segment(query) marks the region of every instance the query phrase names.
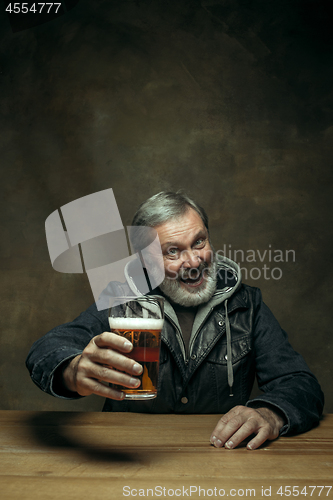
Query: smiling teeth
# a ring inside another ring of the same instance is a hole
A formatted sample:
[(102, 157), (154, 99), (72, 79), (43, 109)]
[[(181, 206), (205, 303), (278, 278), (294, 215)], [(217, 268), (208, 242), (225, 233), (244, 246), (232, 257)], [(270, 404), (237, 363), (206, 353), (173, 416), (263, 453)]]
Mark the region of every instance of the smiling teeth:
[(184, 281), (186, 283), (194, 283), (200, 280), (201, 279), (201, 275), (198, 277), (193, 279), (191, 278), (184, 279), (181, 281)]

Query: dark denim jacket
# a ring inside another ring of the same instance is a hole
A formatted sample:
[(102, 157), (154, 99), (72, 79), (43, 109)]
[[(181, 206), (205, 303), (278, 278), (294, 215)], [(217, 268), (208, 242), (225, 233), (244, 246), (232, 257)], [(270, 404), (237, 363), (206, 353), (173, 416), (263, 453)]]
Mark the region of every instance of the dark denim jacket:
[[(301, 355), (295, 352), (288, 341), (287, 336), (262, 300), (260, 290), (243, 284), (228, 300), (228, 313), (231, 329), (232, 365), (234, 378), (233, 396), (230, 395), (227, 379), (227, 344), (225, 332), (225, 309), (223, 300), (207, 303), (200, 310), (201, 324), (197, 326), (197, 333), (191, 340), (188, 358), (185, 359), (178, 322), (171, 306), (167, 302), (165, 322), (162, 333), (158, 397), (149, 401), (114, 401), (107, 398), (103, 411), (123, 411), (157, 413), (225, 413), (236, 405), (245, 405), (253, 407), (268, 406), (283, 413), (287, 422), (280, 434), (305, 432), (318, 422), (323, 409), (324, 398), (318, 382), (307, 366)], [(33, 345), (27, 359), (27, 365), (33, 381), (44, 391), (55, 396), (66, 398), (80, 397), (72, 393), (56, 394), (53, 385), (53, 373), (64, 361), (81, 353), (92, 337), (109, 330), (107, 310), (100, 311), (93, 305), (72, 322), (56, 327)], [(263, 394), (249, 401), (255, 375)]]

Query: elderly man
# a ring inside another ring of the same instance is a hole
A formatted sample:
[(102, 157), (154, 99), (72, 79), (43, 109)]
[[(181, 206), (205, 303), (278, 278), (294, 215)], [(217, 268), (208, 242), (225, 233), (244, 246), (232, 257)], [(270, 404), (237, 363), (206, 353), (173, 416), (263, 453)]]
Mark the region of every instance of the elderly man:
[[(123, 401), (124, 393), (109, 386), (115, 384), (130, 388), (138, 387), (142, 366), (124, 355), (134, 347), (127, 340), (109, 331), (107, 311), (98, 311), (95, 304), (72, 322), (55, 328), (34, 344), (26, 363), (35, 383), (45, 391), (58, 397), (73, 398), (95, 394), (106, 397), (104, 411), (124, 411), (162, 413), (223, 413), (211, 435), (210, 442), (217, 447), (235, 448), (248, 437), (247, 449), (254, 449), (282, 434), (303, 432), (318, 423), (323, 407), (323, 396), (317, 381), (300, 355), (292, 349), (283, 330), (262, 300), (258, 289), (242, 284), (238, 265), (225, 258), (217, 257), (210, 243), (207, 214), (193, 200), (181, 193), (161, 192), (142, 204), (134, 217), (132, 226), (151, 226), (157, 231), (162, 249), (165, 271), (165, 280), (152, 294), (165, 296), (165, 322), (162, 333), (158, 398), (148, 401)], [(263, 394), (249, 401), (255, 374)], [(129, 289), (137, 293), (129, 265), (125, 272)]]

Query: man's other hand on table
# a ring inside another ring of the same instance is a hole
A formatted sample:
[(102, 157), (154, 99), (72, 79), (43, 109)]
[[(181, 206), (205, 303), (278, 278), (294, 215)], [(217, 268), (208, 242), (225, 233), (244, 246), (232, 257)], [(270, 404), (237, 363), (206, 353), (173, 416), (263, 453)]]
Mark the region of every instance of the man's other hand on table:
[(211, 435), (210, 442), (216, 447), (224, 447), (228, 449), (233, 449), (242, 443), (245, 439), (254, 434), (256, 435), (247, 443), (247, 448), (251, 450), (256, 449), (267, 440), (274, 440), (279, 436), (279, 432), (285, 422), (282, 417), (270, 409), (265, 407), (256, 409), (244, 406), (236, 406), (223, 416), (219, 421)]

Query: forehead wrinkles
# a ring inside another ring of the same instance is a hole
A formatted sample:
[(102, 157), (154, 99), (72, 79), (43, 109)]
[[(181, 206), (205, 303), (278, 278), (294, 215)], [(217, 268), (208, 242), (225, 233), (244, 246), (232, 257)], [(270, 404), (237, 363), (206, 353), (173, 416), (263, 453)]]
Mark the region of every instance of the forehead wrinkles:
[(161, 245), (165, 245), (167, 243), (171, 243), (175, 244), (180, 243), (188, 243), (200, 233), (201, 233), (207, 236), (207, 231), (200, 217), (196, 212), (192, 211), (193, 213), (177, 219), (174, 219), (165, 223), (155, 227), (155, 229), (158, 233)]

